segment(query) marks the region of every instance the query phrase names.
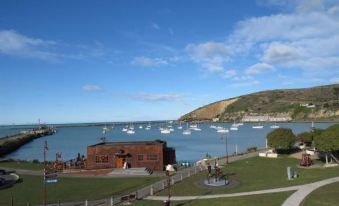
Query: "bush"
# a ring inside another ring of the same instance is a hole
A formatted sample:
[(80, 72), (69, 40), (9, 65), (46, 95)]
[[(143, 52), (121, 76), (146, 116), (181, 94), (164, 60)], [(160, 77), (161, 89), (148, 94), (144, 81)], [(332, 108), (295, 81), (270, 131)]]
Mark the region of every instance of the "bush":
[(253, 152), (257, 151), (257, 147), (248, 147), (247, 150), (247, 152)]
[(296, 142), (296, 138), (291, 129), (283, 128), (279, 128), (270, 132), (267, 136), (268, 145), (276, 149), (291, 149), (295, 142)]
[(313, 133), (311, 132), (301, 132), (303, 133), (299, 133), (297, 136), (297, 140), (302, 142), (308, 145), (312, 145), (311, 144), (313, 140)]
[(315, 145), (318, 150), (325, 152), (329, 152), (338, 151), (339, 149), (339, 124), (337, 124), (329, 127), (320, 134), (320, 135), (315, 138)]

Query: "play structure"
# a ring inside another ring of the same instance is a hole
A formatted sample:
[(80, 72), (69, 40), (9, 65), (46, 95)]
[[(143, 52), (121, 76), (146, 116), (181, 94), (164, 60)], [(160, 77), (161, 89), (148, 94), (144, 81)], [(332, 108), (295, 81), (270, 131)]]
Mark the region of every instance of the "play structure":
[(308, 167), (312, 165), (313, 163), (312, 158), (311, 160), (311, 155), (309, 154), (304, 153), (303, 155), (302, 153), (302, 158), (300, 162), (300, 166)]
[(205, 185), (210, 186), (224, 186), (229, 184), (229, 181), (227, 176), (223, 174), (222, 173), (221, 168), (216, 164), (214, 167), (214, 174), (212, 174), (212, 168), (210, 164), (208, 163), (207, 167), (208, 171), (208, 175), (206, 180), (204, 182)]

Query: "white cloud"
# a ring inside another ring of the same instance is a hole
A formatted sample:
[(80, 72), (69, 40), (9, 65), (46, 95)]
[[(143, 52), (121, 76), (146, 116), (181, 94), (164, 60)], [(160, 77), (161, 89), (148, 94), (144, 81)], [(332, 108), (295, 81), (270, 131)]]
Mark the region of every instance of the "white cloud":
[(192, 61), (199, 64), (203, 68), (210, 72), (223, 72), (224, 70), (223, 64), (229, 60), (230, 51), (229, 50), (223, 43), (210, 41), (211, 42), (207, 42), (199, 44), (190, 44), (186, 46), (186, 50), (188, 53)]
[(141, 57), (136, 57), (132, 60), (132, 64), (147, 67), (153, 67), (158, 66), (165, 65), (169, 64), (167, 63), (169, 62), (161, 58), (151, 58), (143, 56), (139, 56)]
[(23, 57), (36, 58), (44, 60), (54, 60), (59, 56), (54, 53), (49, 51), (50, 47), (56, 43), (52, 41), (43, 40), (36, 38), (31, 38), (18, 33), (13, 30), (2, 30), (0, 33), (0, 53), (8, 55), (20, 56)]
[(270, 71), (273, 71), (274, 69), (275, 68), (271, 65), (266, 63), (259, 63), (255, 64), (249, 67), (245, 70), (245, 74), (249, 75), (253, 75), (262, 73)]
[(222, 75), (222, 77), (226, 79), (234, 77), (238, 76), (237, 75), (237, 74), (236, 70), (232, 69), (228, 69), (230, 70), (225, 70), (225, 71)]
[(99, 86), (97, 85), (93, 85), (87, 84), (89, 85), (84, 85), (82, 88), (83, 91), (88, 92), (97, 92), (102, 90), (103, 89)]
[(162, 94), (144, 93), (140, 93), (138, 94), (133, 96), (133, 99), (140, 100), (138, 101), (155, 102), (183, 102), (185, 98), (185, 96), (181, 94), (173, 93)]
[(297, 48), (284, 44), (277, 42), (272, 42), (264, 52), (262, 59), (264, 62), (273, 63), (284, 63), (300, 59), (302, 56), (302, 49)]

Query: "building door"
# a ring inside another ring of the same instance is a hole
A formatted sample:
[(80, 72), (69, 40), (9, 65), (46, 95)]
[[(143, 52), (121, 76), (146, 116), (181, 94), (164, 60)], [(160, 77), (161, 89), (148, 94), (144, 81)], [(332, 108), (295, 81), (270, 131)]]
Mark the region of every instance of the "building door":
[(115, 159), (115, 168), (123, 168), (124, 160), (124, 159), (125, 158), (116, 156)]

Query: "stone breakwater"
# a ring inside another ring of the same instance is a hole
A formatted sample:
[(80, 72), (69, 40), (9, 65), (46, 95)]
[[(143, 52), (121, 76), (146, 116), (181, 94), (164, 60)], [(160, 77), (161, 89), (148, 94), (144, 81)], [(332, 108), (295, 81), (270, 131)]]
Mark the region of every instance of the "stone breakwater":
[(0, 141), (0, 157), (2, 157), (16, 150), (23, 145), (33, 140), (34, 139), (45, 136), (54, 134), (55, 130), (52, 128), (44, 128), (42, 129), (38, 129), (31, 131), (14, 135), (1, 138)]

